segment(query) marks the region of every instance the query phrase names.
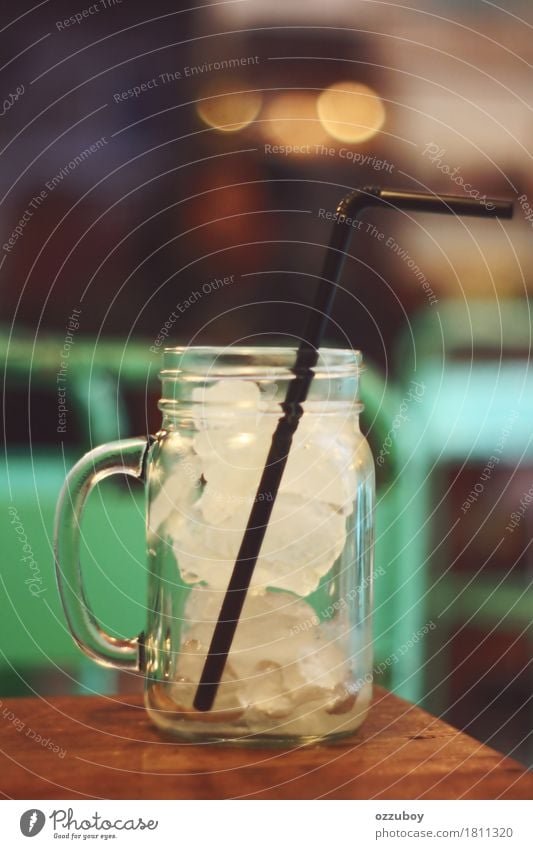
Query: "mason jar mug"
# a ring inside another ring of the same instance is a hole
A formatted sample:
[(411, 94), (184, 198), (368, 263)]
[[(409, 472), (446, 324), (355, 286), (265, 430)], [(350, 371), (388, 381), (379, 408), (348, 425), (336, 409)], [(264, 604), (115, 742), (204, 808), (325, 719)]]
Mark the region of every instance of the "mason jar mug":
[[(290, 380), (296, 353), (293, 348), (253, 347), (165, 349), (162, 368), (161, 429), (154, 437), (127, 439), (101, 446), (87, 453), (70, 471), (59, 499), (56, 522), (56, 564), (61, 597), (71, 632), (81, 649), (99, 663), (143, 672), (147, 712), (158, 727), (184, 740), (292, 744), (332, 740), (353, 733), (365, 718), (371, 697), (372, 663), (371, 621), (374, 488), (374, 467), (370, 449), (359, 429), (361, 354), (350, 350), (322, 348), (288, 457), (213, 706), (208, 710), (196, 710), (194, 701), (219, 613), (254, 501), (269, 494), (257, 490)], [(96, 620), (85, 595), (79, 557), (82, 510), (90, 491), (102, 479), (118, 472), (144, 480), (147, 494), (146, 534), (148, 567), (147, 615), (144, 631), (138, 637), (120, 639), (105, 633)]]

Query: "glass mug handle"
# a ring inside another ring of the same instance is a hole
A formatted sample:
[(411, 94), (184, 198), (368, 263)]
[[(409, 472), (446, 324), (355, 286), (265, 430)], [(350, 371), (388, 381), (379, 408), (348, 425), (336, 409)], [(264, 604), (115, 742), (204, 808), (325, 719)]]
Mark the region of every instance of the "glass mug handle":
[(80, 524), (85, 504), (90, 493), (99, 482), (114, 474), (127, 474), (143, 482), (147, 453), (154, 439), (145, 437), (114, 441), (98, 447), (85, 454), (69, 472), (61, 491), (56, 510), (54, 547), (57, 579), (63, 607), (72, 636), (80, 648), (90, 657), (101, 664), (131, 670), (141, 670), (143, 647), (138, 637), (124, 639), (111, 636), (100, 627), (90, 607), (85, 593), (80, 562)]

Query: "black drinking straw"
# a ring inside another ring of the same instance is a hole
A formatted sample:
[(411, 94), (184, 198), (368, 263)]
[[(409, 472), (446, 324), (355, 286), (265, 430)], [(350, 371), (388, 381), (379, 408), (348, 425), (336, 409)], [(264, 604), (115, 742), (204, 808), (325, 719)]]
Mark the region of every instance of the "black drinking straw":
[(272, 437), (271, 445), (232, 574), (223, 601), (194, 701), (194, 707), (200, 711), (210, 710), (213, 705), (274, 505), (294, 435), (303, 412), (302, 405), (307, 397), (318, 359), (320, 346), (344, 263), (349, 242), (354, 229), (352, 224), (365, 208), (379, 205), (416, 212), (431, 212), (484, 217), (511, 218), (513, 211), (512, 202), (486, 199), (478, 200), (467, 197), (444, 196), (368, 187), (353, 191), (343, 198), (337, 208), (333, 229), (314, 303), (292, 369), (295, 378), (290, 382), (284, 402), (280, 405), (283, 411)]

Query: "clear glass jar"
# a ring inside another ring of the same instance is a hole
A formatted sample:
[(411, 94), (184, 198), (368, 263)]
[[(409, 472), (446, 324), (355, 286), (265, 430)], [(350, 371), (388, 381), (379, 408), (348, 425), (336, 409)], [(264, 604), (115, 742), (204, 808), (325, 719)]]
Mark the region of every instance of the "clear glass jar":
[[(96, 449), (79, 462), (67, 480), (58, 510), (57, 556), (59, 580), (69, 623), (79, 645), (98, 661), (143, 669), (145, 677), (145, 705), (155, 724), (185, 740), (291, 744), (327, 740), (354, 733), (366, 716), (371, 696), (371, 588), (373, 545), (374, 467), (370, 449), (359, 429), (358, 387), (362, 356), (351, 350), (322, 349), (284, 473), (214, 705), (206, 712), (195, 710), (193, 702), (218, 614), (249, 516), (288, 384), (293, 378), (294, 348), (175, 348), (164, 351), (160, 408), (163, 414), (162, 428), (148, 447), (144, 440), (130, 440)], [(78, 564), (78, 523), (83, 503), (95, 480), (118, 470), (147, 479), (149, 584), (146, 630), (141, 638), (120, 641), (101, 632), (84, 600)]]

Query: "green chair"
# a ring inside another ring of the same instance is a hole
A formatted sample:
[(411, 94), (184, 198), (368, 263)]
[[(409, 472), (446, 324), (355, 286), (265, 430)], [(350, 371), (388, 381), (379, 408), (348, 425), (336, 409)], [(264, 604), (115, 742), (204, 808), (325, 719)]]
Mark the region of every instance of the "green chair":
[[(531, 594), (521, 581), (508, 577), (499, 587), (496, 578), (481, 576), (474, 578), (451, 572), (445, 539), (437, 551), (432, 551), (433, 514), (443, 495), (440, 474), (446, 464), (461, 462), (484, 466), (490, 456), (497, 454), (501, 465), (532, 461), (533, 375), (529, 363), (531, 343), (530, 303), (522, 301), (447, 301), (434, 310), (426, 309), (412, 319), (410, 330), (398, 344), (393, 362), (403, 364), (399, 385), (406, 387), (413, 374), (424, 387), (423, 402), (410, 407), (410, 424), (398, 432), (399, 466), (396, 486), (399, 505), (397, 516), (397, 552), (392, 561), (397, 573), (396, 597), (399, 614), (402, 610), (414, 633), (432, 620), (438, 626), (438, 645), (443, 645), (459, 624), (467, 620), (495, 628), (522, 629), (531, 623)], [(393, 687), (402, 696), (421, 703), (429, 698), (427, 669), (431, 652), (431, 640), (423, 638), (405, 654), (404, 662), (395, 670)], [(461, 519), (460, 515), (450, 518), (450, 532)]]
[[(81, 337), (72, 346), (67, 367), (66, 388), (69, 409), (68, 428), (77, 432), (77, 442), (63, 446), (59, 433), (57, 446), (39, 445), (39, 433), (32, 433), (32, 444), (20, 447), (7, 444), (0, 474), (1, 479), (4, 559), (1, 574), (2, 616), (0, 620), (0, 694), (31, 692), (31, 681), (38, 679), (41, 690), (56, 686), (64, 688), (70, 679), (71, 690), (104, 690), (114, 687), (114, 674), (93, 665), (75, 646), (66, 625), (57, 590), (52, 547), (53, 524), (56, 501), (67, 471), (81, 454), (92, 445), (127, 435), (130, 427), (119, 387), (143, 386), (154, 364), (147, 345), (128, 346), (122, 361), (123, 345), (107, 342), (97, 346), (93, 357), (94, 343)], [(83, 559), (89, 593), (99, 619), (111, 633), (137, 633), (143, 628), (145, 588), (144, 496), (141, 485), (132, 489), (105, 481), (91, 497), (84, 519), (83, 534), (90, 545), (84, 545)], [(0, 339), (6, 365), (6, 393), (21, 391), (31, 396), (32, 387), (57, 398), (57, 379), (63, 338), (49, 337), (38, 341), (17, 339), (8, 344), (6, 333)], [(27, 433), (27, 422), (20, 426)]]

